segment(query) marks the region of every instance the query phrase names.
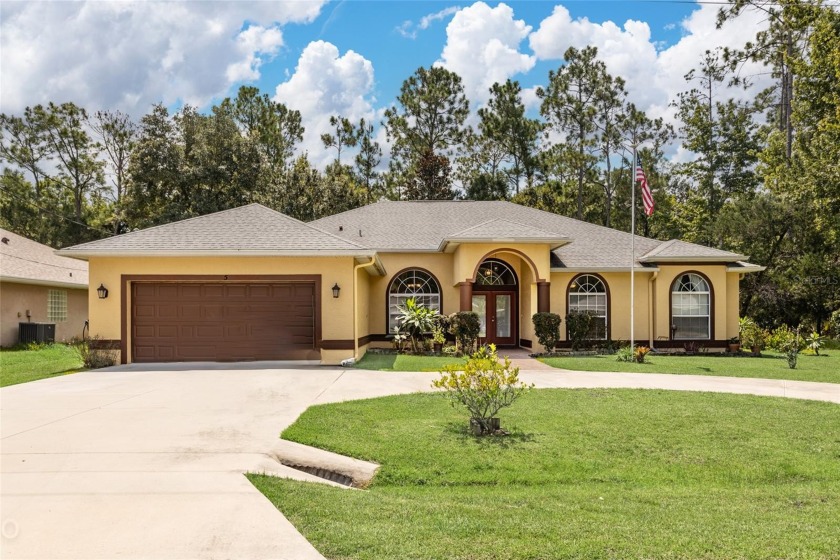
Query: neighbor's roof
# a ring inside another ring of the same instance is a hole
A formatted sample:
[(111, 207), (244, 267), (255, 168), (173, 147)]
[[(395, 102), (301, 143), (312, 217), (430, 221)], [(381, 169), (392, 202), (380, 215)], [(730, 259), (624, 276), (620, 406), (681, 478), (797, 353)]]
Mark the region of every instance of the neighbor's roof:
[(56, 255), (54, 249), (21, 236), (4, 229), (0, 229), (0, 280), (12, 282), (75, 288), (88, 288), (88, 264), (77, 260)]
[(154, 227), (62, 249), (61, 254), (81, 258), (100, 256), (213, 256), (243, 255), (252, 256), (365, 255), (373, 253), (360, 244), (339, 237), (258, 204), (244, 206)]
[[(628, 233), (504, 201), (384, 201), (310, 222), (321, 229), (381, 252), (418, 251), (438, 251), (444, 241), (470, 232), (474, 235), (486, 234), (489, 241), (500, 236), (493, 231), (493, 225), (499, 226), (504, 234), (511, 233), (511, 227), (521, 234), (527, 231), (534, 235), (550, 234), (554, 239), (571, 242), (553, 251), (552, 269), (620, 269), (629, 267), (631, 238)], [(635, 252), (637, 259), (660, 246), (664, 242), (637, 236), (635, 240)]]

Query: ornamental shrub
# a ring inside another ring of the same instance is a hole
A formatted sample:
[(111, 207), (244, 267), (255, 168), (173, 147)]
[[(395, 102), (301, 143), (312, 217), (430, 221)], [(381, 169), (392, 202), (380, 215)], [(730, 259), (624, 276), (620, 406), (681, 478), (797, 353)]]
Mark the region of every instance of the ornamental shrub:
[(496, 430), (492, 420), (501, 408), (510, 406), (533, 386), (520, 382), (518, 377), (519, 367), (512, 367), (509, 357), (505, 357), (503, 362), (499, 361), (495, 345), (491, 345), (480, 349), (469, 357), (463, 365), (450, 365), (441, 370), (441, 377), (432, 383), (432, 387), (444, 390), (453, 407), (464, 405), (469, 411), (471, 425), (478, 435), (491, 434)]
[(791, 330), (786, 326), (783, 325), (772, 332), (768, 341), (768, 345), (784, 354), (787, 360), (790, 369), (795, 369), (797, 364), (799, 352), (805, 348), (806, 344), (804, 340), (800, 335), (800, 331), (798, 326), (796, 330)]
[(650, 351), (650, 347), (642, 346), (635, 349), (633, 355), (635, 363), (643, 364), (647, 362), (646, 356)]
[(547, 312), (541, 312), (533, 315), (532, 320), (534, 325), (535, 333), (541, 345), (545, 347), (546, 351), (550, 352), (558, 346), (560, 341), (560, 327), (562, 320), (558, 314)]
[(592, 324), (593, 318), (592, 314), (588, 312), (583, 312), (573, 311), (566, 316), (568, 336), (573, 350), (577, 350), (583, 347), (589, 335)]
[(425, 307), (423, 304), (417, 303), (414, 298), (407, 299), (403, 306), (398, 307), (400, 314), (398, 319), (400, 331), (406, 333), (410, 338), (413, 352), (416, 353), (421, 349), (418, 345), (425, 333), (430, 332), (437, 323), (437, 318), (440, 316), (438, 310)]
[(467, 354), (472, 353), (481, 329), (480, 319), (477, 313), (470, 311), (460, 311), (449, 316), (450, 333), (455, 336), (457, 344), (461, 351)]
[(616, 361), (623, 362), (631, 363), (635, 360), (634, 351), (631, 346), (627, 345), (620, 348), (616, 353)]

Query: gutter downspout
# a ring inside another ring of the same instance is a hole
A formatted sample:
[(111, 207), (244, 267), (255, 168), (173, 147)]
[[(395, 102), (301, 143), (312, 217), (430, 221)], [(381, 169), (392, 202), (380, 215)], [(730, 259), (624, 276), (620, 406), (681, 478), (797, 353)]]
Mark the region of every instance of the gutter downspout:
[(654, 349), (655, 334), (655, 311), (654, 288), (654, 284), (660, 271), (655, 271), (649, 279), (648, 286), (648, 297), (649, 301), (648, 310), (649, 345), (649, 348)]
[(354, 294), (353, 299), (353, 335), (354, 349), (353, 360), (355, 361), (359, 359), (359, 346), (357, 332), (358, 304), (358, 289), (357, 274), (360, 269), (369, 267), (376, 264), (376, 256), (372, 256), (369, 262), (354, 266), (353, 279), (353, 290)]

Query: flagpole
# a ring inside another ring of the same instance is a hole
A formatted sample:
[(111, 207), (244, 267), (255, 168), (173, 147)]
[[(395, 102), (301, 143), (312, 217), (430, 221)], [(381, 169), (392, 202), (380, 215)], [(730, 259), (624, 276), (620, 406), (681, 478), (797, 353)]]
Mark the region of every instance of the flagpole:
[(635, 141), (632, 146), (633, 152), (630, 174), (631, 178), (631, 249), (630, 272), (630, 343), (631, 350), (635, 348), (634, 324), (635, 298), (635, 191), (636, 177), (637, 155), (636, 151), (637, 147)]

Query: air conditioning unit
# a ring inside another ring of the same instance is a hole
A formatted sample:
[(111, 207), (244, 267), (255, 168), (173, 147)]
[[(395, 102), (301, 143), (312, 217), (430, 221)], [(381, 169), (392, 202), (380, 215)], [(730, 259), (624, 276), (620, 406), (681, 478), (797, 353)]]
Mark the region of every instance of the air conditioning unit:
[(34, 343), (51, 343), (55, 341), (55, 324), (43, 323), (19, 323), (19, 341), (21, 344)]

